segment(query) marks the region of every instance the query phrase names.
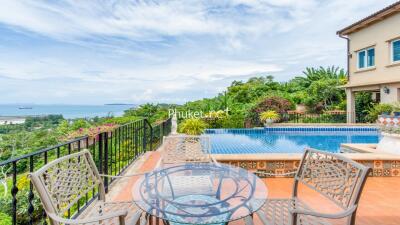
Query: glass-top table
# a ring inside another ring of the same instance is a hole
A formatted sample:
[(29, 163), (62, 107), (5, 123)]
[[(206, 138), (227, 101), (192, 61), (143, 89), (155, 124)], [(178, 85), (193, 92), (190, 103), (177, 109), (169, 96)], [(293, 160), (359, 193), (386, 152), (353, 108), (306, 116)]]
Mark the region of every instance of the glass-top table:
[(240, 219), (252, 214), (259, 209), (265, 203), (267, 196), (267, 189), (263, 181), (253, 174), (244, 169), (223, 164), (203, 163), (187, 163), (189, 164), (178, 165), (167, 168), (157, 169), (140, 178), (135, 184), (132, 190), (134, 201), (142, 210), (154, 217), (177, 224), (221, 224)]

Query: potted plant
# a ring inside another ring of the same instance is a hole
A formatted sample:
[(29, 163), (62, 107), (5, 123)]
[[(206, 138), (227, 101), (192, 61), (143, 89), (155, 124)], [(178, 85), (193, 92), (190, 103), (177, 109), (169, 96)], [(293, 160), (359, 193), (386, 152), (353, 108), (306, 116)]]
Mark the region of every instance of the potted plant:
[(264, 124), (266, 126), (270, 126), (273, 122), (277, 121), (280, 117), (278, 113), (276, 111), (272, 110), (267, 110), (269, 111), (262, 112), (260, 115), (260, 119)]
[(400, 103), (398, 102), (397, 102), (393, 104), (393, 115), (396, 117), (400, 117)]
[(207, 127), (207, 124), (201, 120), (196, 118), (189, 118), (191, 119), (187, 119), (180, 124), (179, 129), (180, 133), (183, 133), (189, 135), (201, 135)]

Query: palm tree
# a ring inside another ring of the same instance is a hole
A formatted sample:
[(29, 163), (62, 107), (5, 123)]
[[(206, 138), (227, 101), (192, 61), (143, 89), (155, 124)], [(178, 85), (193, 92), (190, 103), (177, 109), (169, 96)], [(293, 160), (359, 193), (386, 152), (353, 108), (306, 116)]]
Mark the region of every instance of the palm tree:
[(309, 68), (307, 67), (305, 71), (302, 72), (305, 76), (298, 76), (293, 79), (293, 81), (306, 88), (310, 86), (313, 82), (324, 79), (333, 79), (338, 80), (338, 83), (343, 84), (346, 82), (347, 78), (346, 72), (338, 67), (333, 66), (325, 68), (321, 66), (322, 67), (316, 68)]

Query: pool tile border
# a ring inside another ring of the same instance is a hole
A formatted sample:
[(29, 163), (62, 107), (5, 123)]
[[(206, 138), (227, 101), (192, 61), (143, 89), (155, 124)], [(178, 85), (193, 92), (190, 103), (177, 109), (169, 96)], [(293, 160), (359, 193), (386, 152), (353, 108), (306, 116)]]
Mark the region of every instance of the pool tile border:
[[(238, 160), (218, 160), (219, 162), (243, 168), (253, 172), (263, 172), (277, 174), (277, 176), (258, 175), (262, 178), (271, 177), (285, 177), (279, 174), (283, 174), (297, 171), (300, 161), (301, 160), (246, 160), (242, 161)], [(364, 165), (371, 167), (372, 171), (368, 176), (379, 177), (400, 177), (400, 160), (355, 160)], [(294, 177), (292, 175), (286, 177)]]

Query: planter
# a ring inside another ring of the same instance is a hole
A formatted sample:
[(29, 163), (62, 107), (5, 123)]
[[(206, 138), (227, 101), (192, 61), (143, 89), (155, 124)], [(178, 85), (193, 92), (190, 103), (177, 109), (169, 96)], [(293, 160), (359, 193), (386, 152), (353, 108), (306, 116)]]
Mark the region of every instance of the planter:
[(400, 154), (400, 135), (398, 134), (396, 134), (382, 133), (383, 138), (381, 140), (378, 144), (376, 149), (379, 151), (385, 152), (387, 153)]
[(272, 125), (274, 121), (275, 120), (270, 119), (266, 119), (264, 123), (264, 126), (267, 127)]

